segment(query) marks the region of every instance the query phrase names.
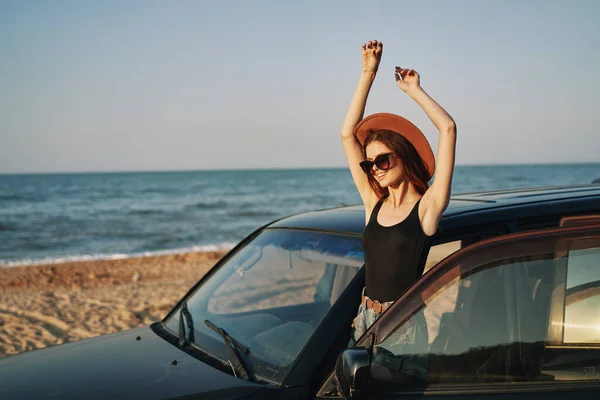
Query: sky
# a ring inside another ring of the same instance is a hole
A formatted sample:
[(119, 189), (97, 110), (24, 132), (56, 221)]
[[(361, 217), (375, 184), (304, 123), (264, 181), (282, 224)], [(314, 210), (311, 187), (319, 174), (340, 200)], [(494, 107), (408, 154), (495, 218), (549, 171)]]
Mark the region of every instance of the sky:
[(422, 129), (436, 152), (437, 131), (417, 104), (397, 87), (393, 74), (395, 65), (418, 70), (423, 88), (452, 115), (458, 127), (457, 165), (600, 162), (600, 1), (475, 1), (301, 1), (124, 1), (0, 0), (0, 173), (335, 167), (347, 166), (338, 133), (361, 71), (361, 44), (374, 38), (385, 43), (382, 61), (368, 101), (366, 113), (391, 112), (407, 117)]

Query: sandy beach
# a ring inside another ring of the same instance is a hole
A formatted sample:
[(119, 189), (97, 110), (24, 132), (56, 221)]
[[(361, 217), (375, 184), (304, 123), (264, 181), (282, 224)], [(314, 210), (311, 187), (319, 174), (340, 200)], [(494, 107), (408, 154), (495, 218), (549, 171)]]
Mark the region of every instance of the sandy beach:
[[(199, 252), (173, 255), (122, 259), (75, 262), (47, 265), (0, 268), (0, 357), (54, 345), (147, 325), (162, 319), (177, 302), (226, 252)], [(458, 242), (437, 246), (431, 250), (426, 269), (459, 248)]]
[(147, 325), (164, 317), (169, 310), (189, 289), (199, 279), (223, 256), (225, 252), (206, 252), (150, 257), (65, 263), (48, 265), (0, 268), (0, 357), (35, 349)]

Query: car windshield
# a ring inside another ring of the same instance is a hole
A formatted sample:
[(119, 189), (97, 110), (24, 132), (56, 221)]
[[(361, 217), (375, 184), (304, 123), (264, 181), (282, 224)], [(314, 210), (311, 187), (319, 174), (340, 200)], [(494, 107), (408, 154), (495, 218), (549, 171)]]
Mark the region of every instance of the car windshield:
[[(339, 296), (364, 263), (360, 237), (320, 232), (286, 229), (266, 229), (231, 255), (194, 291), (187, 297), (186, 302), (193, 321), (195, 344), (221, 360), (234, 362), (221, 334), (213, 328), (223, 328), (231, 338), (249, 349), (249, 360), (258, 377), (280, 383), (290, 367)], [(167, 328), (178, 335), (181, 313), (177, 309), (166, 321)]]

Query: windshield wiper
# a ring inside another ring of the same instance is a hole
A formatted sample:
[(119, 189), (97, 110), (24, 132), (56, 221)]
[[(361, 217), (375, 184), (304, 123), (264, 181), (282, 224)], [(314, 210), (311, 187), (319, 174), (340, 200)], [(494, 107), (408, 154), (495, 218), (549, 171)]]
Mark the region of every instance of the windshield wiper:
[(250, 354), (250, 350), (232, 337), (222, 328), (218, 327), (208, 320), (204, 320), (205, 324), (220, 335), (223, 339), (230, 353), (232, 353), (236, 362), (235, 367), (229, 359), (228, 362), (232, 369), (234, 376), (238, 377), (238, 372), (240, 372), (241, 378), (251, 381), (256, 381), (256, 377), (252, 368), (250, 360), (246, 356)]
[[(187, 302), (183, 301), (180, 312), (179, 325), (179, 337), (178, 344), (180, 348), (187, 344), (195, 342), (193, 320), (190, 312), (187, 306)], [(186, 340), (185, 329), (185, 322), (187, 322), (188, 328), (188, 337)]]

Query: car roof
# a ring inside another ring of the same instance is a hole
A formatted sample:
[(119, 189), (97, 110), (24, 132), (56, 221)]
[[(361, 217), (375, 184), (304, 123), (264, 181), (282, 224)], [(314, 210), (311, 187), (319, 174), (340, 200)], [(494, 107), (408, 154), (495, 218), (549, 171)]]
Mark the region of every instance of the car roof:
[[(447, 208), (443, 214), (436, 236), (443, 236), (445, 232), (467, 227), (484, 226), (488, 229), (494, 224), (509, 221), (529, 221), (529, 223), (550, 219), (557, 223), (561, 216), (570, 215), (580, 215), (600, 212), (600, 185), (591, 184), (589, 185), (573, 185), (485, 191), (453, 195)], [(270, 224), (268, 228), (286, 228), (320, 230), (350, 234), (362, 235), (365, 225), (365, 216), (364, 205), (339, 207), (303, 213), (287, 217)]]

